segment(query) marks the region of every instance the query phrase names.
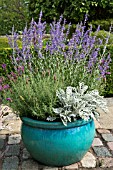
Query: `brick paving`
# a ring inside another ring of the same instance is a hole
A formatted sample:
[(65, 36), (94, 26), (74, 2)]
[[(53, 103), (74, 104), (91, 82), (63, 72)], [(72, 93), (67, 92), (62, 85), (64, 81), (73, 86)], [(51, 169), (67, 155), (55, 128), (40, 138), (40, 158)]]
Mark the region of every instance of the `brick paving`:
[(14, 115), (10, 115), (10, 118), (4, 120), (4, 124), (6, 125), (6, 129), (2, 129), (0, 132), (0, 170), (77, 170), (75, 169), (82, 170), (113, 170), (113, 122), (112, 124), (113, 118), (112, 120), (113, 114), (113, 98), (109, 98), (108, 101), (109, 106), (110, 110), (109, 119), (108, 121), (107, 118), (103, 116), (101, 119), (101, 124), (97, 122), (95, 122), (96, 128), (96, 132), (94, 140), (92, 145), (90, 149), (81, 161), (71, 165), (62, 167), (51, 167), (43, 165), (36, 161), (32, 159), (32, 158), (24, 146), (24, 145), (21, 139), (20, 131), (21, 121), (18, 119), (12, 119)]
[(36, 161), (32, 159), (32, 158), (24, 146), (22, 142), (20, 134), (14, 134), (0, 135), (0, 170), (77, 170), (75, 169), (84, 170), (92, 169), (95, 170), (104, 170), (108, 169), (109, 170), (113, 170), (113, 140), (112, 142), (113, 136), (113, 130), (111, 129), (106, 130), (106, 129), (99, 128), (97, 129), (96, 130), (96, 135), (93, 142), (92, 146), (90, 149), (81, 161), (77, 163), (68, 166), (62, 167), (50, 167), (42, 165)]

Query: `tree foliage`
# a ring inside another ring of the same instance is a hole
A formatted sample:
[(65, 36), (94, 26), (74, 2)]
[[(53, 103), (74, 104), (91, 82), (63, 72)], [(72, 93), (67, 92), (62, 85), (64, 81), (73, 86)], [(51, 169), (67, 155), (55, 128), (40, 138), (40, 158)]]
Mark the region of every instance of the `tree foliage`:
[(56, 1), (52, 0), (50, 1), (48, 0), (29, 0), (29, 8), (30, 16), (36, 19), (42, 9), (44, 16), (44, 20), (45, 20), (49, 23), (55, 18), (59, 18), (62, 13), (68, 22), (76, 23), (84, 18), (84, 14), (89, 13), (89, 18), (90, 20), (95, 19), (102, 19), (111, 18), (113, 14), (113, 2), (110, 0), (54, 0)]
[(15, 28), (15, 30), (19, 31), (23, 29), (24, 26), (25, 28), (25, 24), (27, 21), (27, 7), (26, 3), (28, 3), (24, 0), (9, 0), (11, 1), (5, 0), (1, 0), (0, 3), (0, 12), (1, 10), (0, 15), (0, 34), (2, 35), (6, 34), (10, 34), (11, 32), (12, 27), (14, 26)]

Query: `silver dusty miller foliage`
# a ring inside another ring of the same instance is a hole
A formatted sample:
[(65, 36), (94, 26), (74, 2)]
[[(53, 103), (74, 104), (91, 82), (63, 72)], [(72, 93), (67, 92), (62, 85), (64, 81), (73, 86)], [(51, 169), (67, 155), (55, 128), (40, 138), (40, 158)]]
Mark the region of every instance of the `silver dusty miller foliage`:
[(57, 108), (53, 108), (53, 111), (56, 115), (56, 117), (52, 118), (51, 117), (47, 118), (47, 120), (52, 121), (58, 117), (60, 117), (61, 120), (66, 127), (67, 123), (67, 122), (71, 122), (73, 120), (75, 121), (78, 117), (83, 119), (87, 121), (92, 118), (98, 118), (99, 114), (97, 110), (97, 108), (99, 108), (105, 111), (106, 113), (107, 109), (107, 104), (103, 96), (100, 96), (98, 90), (96, 90), (88, 91), (88, 86), (83, 83), (79, 83), (79, 85), (77, 88), (75, 87), (68, 86), (65, 91), (62, 89), (57, 90), (56, 94), (58, 98), (60, 105), (61, 106)]

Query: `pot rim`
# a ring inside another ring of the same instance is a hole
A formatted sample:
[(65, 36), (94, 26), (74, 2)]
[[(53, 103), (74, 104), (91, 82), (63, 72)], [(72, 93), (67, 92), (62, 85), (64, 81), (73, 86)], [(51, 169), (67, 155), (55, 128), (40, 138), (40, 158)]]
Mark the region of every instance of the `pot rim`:
[(88, 121), (82, 120), (84, 119), (77, 120), (73, 122), (69, 122), (68, 121), (67, 126), (64, 126), (62, 122), (52, 122), (48, 121), (50, 122), (46, 121), (34, 120), (30, 118), (26, 117), (21, 117), (21, 119), (23, 123), (24, 124), (28, 126), (29, 126), (42, 129), (66, 129), (70, 128), (79, 127), (87, 124), (93, 121), (93, 119), (89, 119)]

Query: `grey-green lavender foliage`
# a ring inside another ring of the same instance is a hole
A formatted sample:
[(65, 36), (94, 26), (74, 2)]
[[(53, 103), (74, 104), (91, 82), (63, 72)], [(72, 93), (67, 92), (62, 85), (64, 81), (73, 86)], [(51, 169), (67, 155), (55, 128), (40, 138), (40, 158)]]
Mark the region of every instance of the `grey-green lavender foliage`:
[(13, 109), (15, 111), (21, 116), (25, 116), (30, 117), (41, 120), (46, 120), (46, 119), (49, 115), (52, 116), (54, 115), (53, 110), (53, 105), (55, 108), (57, 100), (56, 93), (56, 92), (60, 87), (64, 88), (64, 84), (60, 81), (57, 79), (56, 83), (54, 77), (52, 80), (51, 76), (49, 76), (45, 77), (44, 74), (41, 78), (36, 71), (36, 74), (33, 74), (29, 72), (29, 73), (21, 75), (14, 83), (12, 80), (12, 86), (10, 90), (8, 90), (4, 93), (4, 97), (6, 100), (4, 100), (4, 103), (6, 103), (6, 101), (7, 99), (9, 103), (8, 103)]

